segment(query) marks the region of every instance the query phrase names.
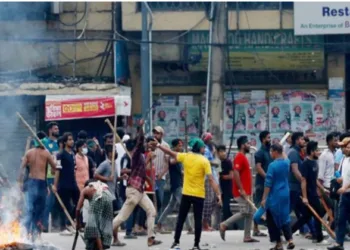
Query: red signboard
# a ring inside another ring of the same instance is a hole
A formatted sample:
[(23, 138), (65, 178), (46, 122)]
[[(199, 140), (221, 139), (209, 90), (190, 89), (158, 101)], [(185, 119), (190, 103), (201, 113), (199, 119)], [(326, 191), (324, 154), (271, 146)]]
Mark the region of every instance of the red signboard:
[(83, 97), (85, 98), (72, 98), (62, 99), (58, 98), (54, 99), (46, 99), (45, 106), (45, 121), (63, 120), (76, 119), (95, 118), (102, 117), (114, 116), (116, 112), (115, 101), (115, 97), (88, 97), (90, 98)]

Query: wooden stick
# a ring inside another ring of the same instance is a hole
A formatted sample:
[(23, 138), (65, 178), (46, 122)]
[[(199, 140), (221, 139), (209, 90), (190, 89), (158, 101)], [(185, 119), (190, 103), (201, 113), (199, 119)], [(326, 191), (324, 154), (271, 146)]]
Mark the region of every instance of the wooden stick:
[(115, 130), (112, 124), (109, 119), (106, 119), (105, 121), (108, 125), (112, 131), (114, 134), (115, 132), (116, 138), (118, 141), (119, 142), (120, 142), (123, 148), (130, 158), (131, 160), (131, 155), (129, 151), (126, 148), (124, 144), (119, 136), (116, 132), (116, 128)]
[[(58, 193), (53, 191), (53, 192), (57, 199), (65, 214), (72, 226), (75, 231), (76, 229), (75, 224), (66, 207), (62, 201)], [(83, 241), (84, 241), (84, 238), (80, 235)], [(53, 185), (52, 186), (53, 188)]]
[(330, 209), (327, 205), (323, 197), (320, 197), (320, 199), (321, 203), (326, 211), (329, 218), (329, 222), (331, 225), (334, 220), (334, 218), (331, 210)]
[(185, 140), (184, 142), (185, 152), (188, 152), (188, 135), (187, 120), (187, 102), (186, 100), (184, 104), (185, 108), (185, 118), (184, 122), (185, 128), (184, 135), (185, 133)]
[(35, 132), (25, 120), (18, 111), (17, 113), (16, 111), (16, 114), (23, 123), (25, 126), (30, 132), (34, 138), (39, 143), (41, 147), (46, 148), (44, 144), (42, 142), (38, 137)]
[[(258, 210), (258, 209), (252, 201), (248, 198), (246, 200), (251, 207), (256, 211)], [(266, 217), (264, 216), (260, 217), (264, 220), (266, 220)]]
[[(16, 112), (16, 114), (23, 123), (28, 130), (30, 131), (32, 135), (37, 141), (40, 145), (42, 147), (45, 149), (46, 148), (44, 144), (42, 142), (38, 137), (34, 131), (20, 114), (19, 112)], [(58, 193), (57, 192), (53, 192), (55, 195), (65, 213), (73, 228), (75, 229), (74, 221), (72, 219), (62, 201)]]
[(30, 148), (31, 141), (32, 139), (29, 135), (26, 142), (25, 152), (27, 152)]
[[(305, 204), (308, 208), (319, 221), (326, 229), (330, 236), (334, 239), (336, 238), (336, 235), (335, 234), (325, 221), (322, 219), (312, 207), (310, 204)], [(301, 197), (300, 197), (301, 199), (303, 198)]]
[(116, 133), (117, 135), (116, 131), (117, 119), (117, 115), (115, 115), (114, 126), (112, 132), (113, 130), (113, 143), (114, 141), (113, 146), (112, 156), (112, 160), (111, 167), (112, 165), (111, 173), (111, 177), (113, 177), (113, 184), (115, 181), (115, 162), (116, 146)]

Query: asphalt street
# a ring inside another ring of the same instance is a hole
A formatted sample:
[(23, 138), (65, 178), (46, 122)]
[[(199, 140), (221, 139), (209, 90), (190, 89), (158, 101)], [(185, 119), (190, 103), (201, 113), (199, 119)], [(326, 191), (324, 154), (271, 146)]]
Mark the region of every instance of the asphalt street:
[[(270, 243), (268, 238), (259, 238), (260, 242), (258, 243), (243, 243), (243, 231), (228, 231), (226, 235), (226, 241), (222, 241), (217, 231), (215, 232), (204, 232), (202, 235), (201, 245), (202, 249), (207, 249), (230, 250), (234, 249), (241, 250), (268, 250), (274, 245)], [(140, 250), (152, 249), (153, 250), (169, 250), (170, 247), (173, 241), (173, 234), (163, 235), (157, 234), (157, 239), (163, 241), (163, 244), (150, 248), (147, 247), (147, 237), (139, 237), (138, 239), (130, 240), (124, 240), (124, 233), (122, 232), (118, 234), (120, 239), (127, 244), (125, 247), (113, 247), (110, 249)], [(72, 246), (74, 238), (73, 236), (61, 236), (57, 233), (49, 233), (43, 235), (43, 240), (62, 250), (67, 250), (72, 249)], [(305, 239), (298, 235), (294, 235), (294, 241), (296, 245), (296, 250), (326, 250), (328, 246), (317, 246), (310, 241)], [(181, 239), (181, 250), (189, 250), (193, 245), (194, 235), (188, 235), (184, 232)], [(84, 250), (84, 244), (79, 237), (76, 250)], [(350, 242), (345, 243), (345, 249), (350, 249)], [(332, 239), (329, 239), (330, 244), (334, 242)]]

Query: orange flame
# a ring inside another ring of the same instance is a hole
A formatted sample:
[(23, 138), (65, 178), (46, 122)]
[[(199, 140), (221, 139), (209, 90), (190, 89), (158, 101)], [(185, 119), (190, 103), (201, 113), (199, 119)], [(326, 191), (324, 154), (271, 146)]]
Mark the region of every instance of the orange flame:
[(13, 222), (5, 224), (0, 226), (0, 246), (5, 246), (14, 242), (18, 242), (21, 241), (21, 226), (19, 222), (17, 221), (13, 221)]

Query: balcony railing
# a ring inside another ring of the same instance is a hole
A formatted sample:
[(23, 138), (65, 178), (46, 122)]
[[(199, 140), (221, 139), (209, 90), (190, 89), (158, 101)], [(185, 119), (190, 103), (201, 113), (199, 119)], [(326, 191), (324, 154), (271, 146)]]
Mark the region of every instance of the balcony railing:
[[(148, 2), (149, 7), (154, 11), (202, 11), (206, 9), (210, 6), (210, 2)], [(237, 7), (241, 10), (278, 10), (280, 7), (280, 2), (238, 2), (238, 6), (237, 6), (237, 2), (227, 2), (228, 9), (236, 11)], [(293, 9), (293, 2), (282, 2), (282, 9)], [(137, 6), (137, 10), (140, 11), (141, 9), (141, 3), (139, 2)]]

